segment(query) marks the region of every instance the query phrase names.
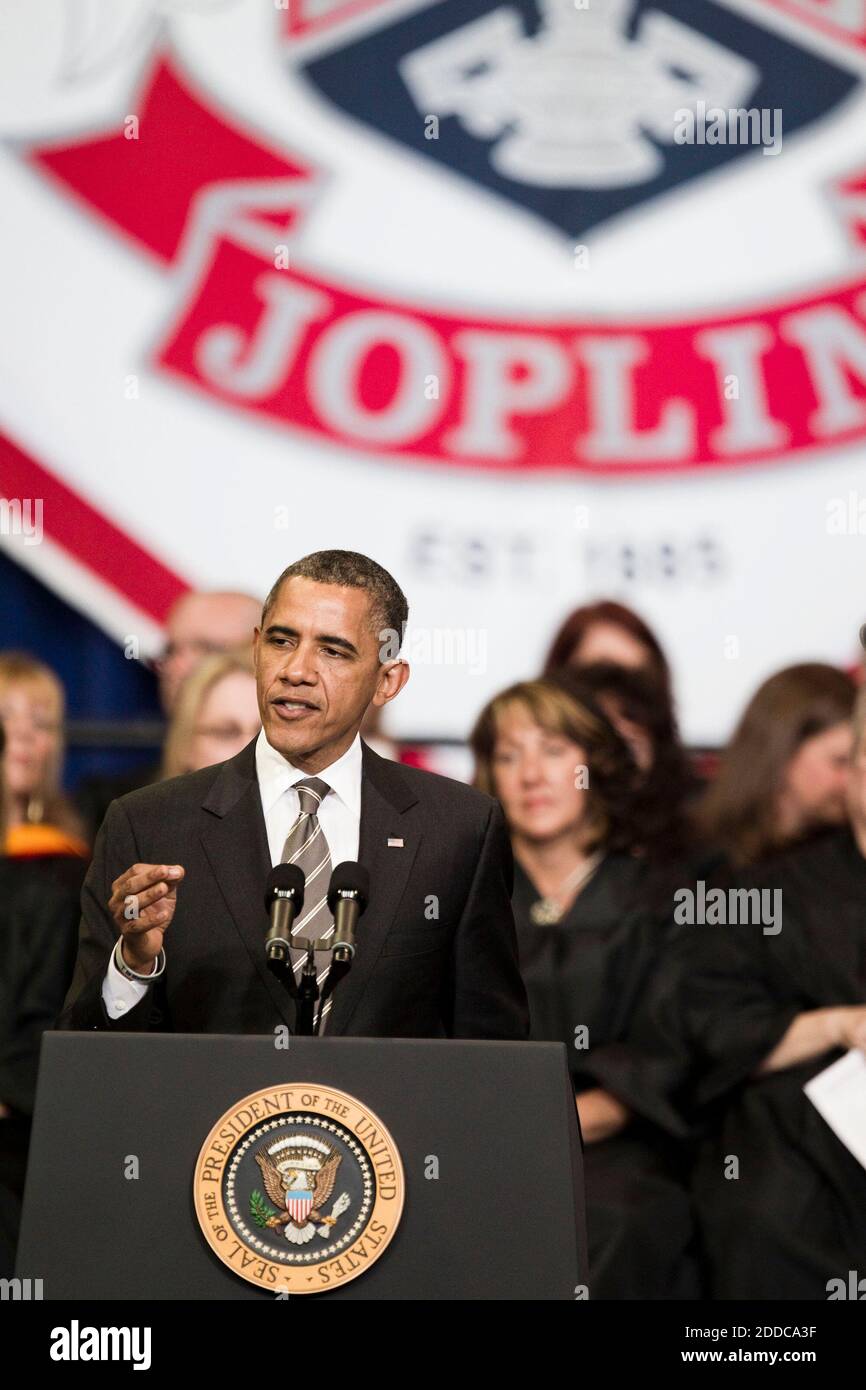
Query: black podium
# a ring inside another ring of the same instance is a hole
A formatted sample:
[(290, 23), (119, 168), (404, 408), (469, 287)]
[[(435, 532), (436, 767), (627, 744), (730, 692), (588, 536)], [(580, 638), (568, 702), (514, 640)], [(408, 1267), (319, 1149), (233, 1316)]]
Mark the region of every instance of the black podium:
[(44, 1036), (17, 1265), (19, 1278), (42, 1279), (45, 1300), (272, 1299), (275, 1295), (239, 1278), (209, 1247), (196, 1215), (192, 1184), (202, 1145), (218, 1120), (243, 1098), (266, 1087), (293, 1084), (335, 1088), (364, 1102), (390, 1132), (399, 1153), (406, 1187), (402, 1215), (387, 1250), (358, 1277), (313, 1299), (573, 1299), (587, 1278), (581, 1144), (564, 1049), (562, 1044), (348, 1038), (293, 1038), (283, 1051), (267, 1036), (47, 1032)]

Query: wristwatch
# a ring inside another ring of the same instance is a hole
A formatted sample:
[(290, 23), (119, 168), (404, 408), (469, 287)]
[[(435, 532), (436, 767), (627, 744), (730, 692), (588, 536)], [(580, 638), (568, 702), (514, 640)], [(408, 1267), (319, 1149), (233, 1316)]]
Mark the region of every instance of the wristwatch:
[(130, 969), (124, 960), (122, 954), (122, 937), (118, 939), (114, 951), (114, 962), (118, 970), (125, 978), (138, 983), (150, 983), (159, 977), (164, 973), (166, 965), (165, 949), (161, 949), (157, 958), (157, 969), (149, 974), (140, 974)]

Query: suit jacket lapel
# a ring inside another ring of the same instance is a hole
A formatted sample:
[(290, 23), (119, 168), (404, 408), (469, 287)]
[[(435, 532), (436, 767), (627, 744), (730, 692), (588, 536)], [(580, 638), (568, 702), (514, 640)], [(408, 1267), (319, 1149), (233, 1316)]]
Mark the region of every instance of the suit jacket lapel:
[[(369, 903), (359, 922), (356, 934), (357, 949), (351, 970), (337, 987), (328, 1023), (328, 1036), (346, 1033), (394, 920), (420, 844), (421, 834), (416, 821), (404, 813), (418, 801), (400, 770), (400, 766), (380, 756), (362, 739), (362, 772), (359, 861), (369, 869), (371, 887)], [(402, 840), (402, 846), (388, 844), (389, 839)]]
[(224, 765), (202, 806), (210, 815), (200, 840), (232, 919), (248, 952), (254, 969), (285, 1022), (293, 1029), (295, 1022), (295, 1002), (271, 973), (265, 960), (264, 941), (268, 920), (264, 905), (265, 886), (272, 866), (255, 767), (255, 740)]

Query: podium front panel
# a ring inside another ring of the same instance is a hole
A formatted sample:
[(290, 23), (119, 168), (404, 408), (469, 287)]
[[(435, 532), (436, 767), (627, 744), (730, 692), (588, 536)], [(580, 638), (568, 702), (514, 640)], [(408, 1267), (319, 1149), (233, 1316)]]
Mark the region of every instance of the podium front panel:
[(563, 1044), (346, 1038), (292, 1039), (285, 1051), (263, 1036), (48, 1032), (44, 1037), (17, 1266), (18, 1277), (42, 1278), (46, 1300), (260, 1299), (274, 1296), (239, 1277), (216, 1257), (203, 1235), (194, 1209), (193, 1180), (200, 1149), (215, 1123), (244, 1097), (264, 1087), (309, 1084), (345, 1091), (376, 1113), (396, 1142), (404, 1170), (406, 1202), (388, 1250), (356, 1279), (312, 1297), (332, 1299), (572, 1299), (587, 1277), (580, 1139)]

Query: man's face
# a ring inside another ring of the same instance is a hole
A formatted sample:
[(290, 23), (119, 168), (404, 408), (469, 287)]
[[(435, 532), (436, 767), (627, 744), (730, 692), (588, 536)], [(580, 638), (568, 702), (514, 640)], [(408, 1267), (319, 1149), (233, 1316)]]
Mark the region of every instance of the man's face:
[(351, 745), (369, 703), (384, 704), (397, 693), (409, 676), (406, 663), (380, 663), (380, 643), (370, 623), (369, 597), (363, 590), (322, 583), (298, 576), (284, 582), (254, 641), (258, 698), (263, 728), (268, 742), (293, 764), (313, 774), (331, 764)]
[(166, 649), (159, 663), (160, 695), (165, 712), (169, 715), (173, 711), (180, 689), (184, 682), (208, 655), (250, 642), (261, 608), (252, 598), (239, 594), (206, 593), (190, 592), (177, 602), (169, 615), (166, 627)]

